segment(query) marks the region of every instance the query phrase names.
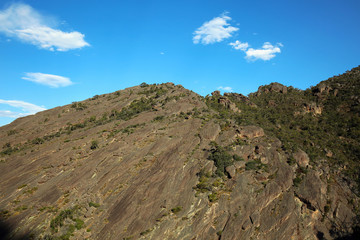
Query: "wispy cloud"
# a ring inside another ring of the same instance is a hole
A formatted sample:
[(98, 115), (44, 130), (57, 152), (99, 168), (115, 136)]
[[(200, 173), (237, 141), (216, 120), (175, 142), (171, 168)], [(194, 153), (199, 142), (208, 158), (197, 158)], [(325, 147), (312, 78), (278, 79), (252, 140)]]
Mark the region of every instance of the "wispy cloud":
[(196, 44), (201, 43), (207, 45), (205, 44), (210, 44), (223, 41), (223, 40), (232, 36), (232, 33), (239, 30), (239, 28), (231, 26), (228, 22), (232, 19), (224, 13), (222, 16), (214, 18), (210, 21), (206, 22), (193, 33), (194, 37), (193, 38), (193, 43)]
[(231, 87), (227, 86), (227, 87), (220, 86), (216, 89), (221, 90), (227, 92), (233, 92), (233, 89)]
[(243, 51), (246, 55), (245, 58), (250, 61), (255, 61), (260, 59), (266, 61), (267, 61), (275, 57), (277, 53), (281, 53), (281, 51), (280, 47), (284, 47), (283, 46), (280, 42), (275, 45), (270, 44), (272, 43), (266, 42), (264, 43), (262, 47), (258, 49), (250, 48), (248, 47), (250, 46), (247, 42), (245, 43), (239, 42), (241, 41), (236, 40), (235, 42), (228, 44), (231, 45), (234, 49)]
[(281, 52), (280, 47), (282, 47), (284, 46), (280, 43), (275, 44), (277, 45), (272, 45), (271, 43), (267, 42), (265, 42), (262, 47), (263, 48), (256, 49), (250, 48), (246, 50), (246, 59), (251, 61), (255, 61), (259, 59), (266, 61), (267, 61), (275, 57), (276, 55), (276, 53), (280, 53)]
[(39, 73), (25, 73), (26, 75), (26, 77), (22, 77), (22, 79), (38, 83), (40, 84), (49, 86), (55, 88), (68, 86), (74, 83), (69, 79), (69, 78), (61, 76), (49, 74)]
[(3, 104), (8, 105), (12, 107), (17, 108), (20, 110), (16, 112), (8, 110), (0, 110), (0, 117), (5, 117), (16, 118), (20, 117), (34, 114), (40, 111), (42, 111), (46, 110), (46, 108), (38, 106), (37, 105), (22, 101), (16, 100), (4, 100), (0, 99), (0, 104)]
[(249, 44), (247, 42), (243, 43), (237, 40), (235, 42), (228, 44), (231, 46), (235, 49), (237, 50), (246, 51), (246, 50), (249, 46)]
[(0, 110), (0, 117), (18, 118), (26, 115), (22, 114), (24, 113), (11, 112), (13, 111), (5, 110)]
[(66, 32), (50, 27), (45, 19), (45, 17), (40, 14), (30, 6), (25, 4), (12, 4), (10, 7), (0, 12), (0, 32), (5, 34), (9, 37), (17, 38), (25, 42), (28, 42), (41, 48), (53, 51), (67, 51), (73, 49), (80, 48), (91, 45), (84, 40), (84, 34), (76, 31), (70, 32)]

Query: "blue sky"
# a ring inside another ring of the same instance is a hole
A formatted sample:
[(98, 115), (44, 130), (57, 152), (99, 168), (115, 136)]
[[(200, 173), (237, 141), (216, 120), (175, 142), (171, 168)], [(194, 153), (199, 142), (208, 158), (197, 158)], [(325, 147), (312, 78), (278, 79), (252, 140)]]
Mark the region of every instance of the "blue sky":
[(13, 1), (1, 0), (0, 8), (0, 126), (9, 123), (18, 117), (81, 100), (100, 94), (112, 92), (145, 82), (150, 83), (174, 82), (205, 96), (216, 89), (246, 94), (256, 91), (258, 87), (275, 81), (301, 89), (305, 89), (334, 75), (338, 75), (359, 65), (360, 44), (360, 0), (290, 0), (283, 1), (253, 0), (249, 1), (211, 0), (174, 1), (124, 0), (119, 1), (71, 0), (33, 0)]

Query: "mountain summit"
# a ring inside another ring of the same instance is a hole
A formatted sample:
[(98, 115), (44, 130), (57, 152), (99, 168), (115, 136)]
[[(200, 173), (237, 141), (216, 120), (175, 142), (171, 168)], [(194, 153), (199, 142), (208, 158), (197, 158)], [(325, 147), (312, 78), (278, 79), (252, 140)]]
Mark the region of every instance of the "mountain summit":
[(0, 216), (2, 220), (2, 234), (5, 239), (231, 239), (349, 239), (358, 237), (359, 222), (360, 116), (360, 66), (342, 75), (334, 77), (304, 91), (276, 83), (261, 87), (248, 97), (235, 93), (220, 94), (217, 90), (210, 96), (203, 97), (178, 85), (168, 83), (136, 86), (45, 111), (19, 119), (0, 128)]

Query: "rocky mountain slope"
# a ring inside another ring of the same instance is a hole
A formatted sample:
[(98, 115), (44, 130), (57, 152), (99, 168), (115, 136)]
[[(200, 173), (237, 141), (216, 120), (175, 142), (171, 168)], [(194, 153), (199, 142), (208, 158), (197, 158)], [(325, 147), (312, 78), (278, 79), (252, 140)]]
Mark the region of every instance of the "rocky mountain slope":
[(221, 94), (216, 91), (210, 96), (202, 97), (180, 86), (169, 83), (157, 85), (145, 84), (52, 109), (19, 119), (0, 128), (0, 211), (2, 238), (11, 239), (271, 239), (356, 239), (359, 227), (359, 122), (359, 101), (360, 67), (332, 78), (304, 91), (274, 83), (260, 88), (248, 97), (234, 93)]

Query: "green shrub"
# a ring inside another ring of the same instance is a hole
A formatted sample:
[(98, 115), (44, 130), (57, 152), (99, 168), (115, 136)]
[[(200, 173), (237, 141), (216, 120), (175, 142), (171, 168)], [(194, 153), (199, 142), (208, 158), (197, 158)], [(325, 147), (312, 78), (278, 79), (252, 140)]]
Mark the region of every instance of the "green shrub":
[(140, 124), (130, 125), (120, 131), (123, 133), (127, 133), (128, 135), (134, 132), (134, 130), (138, 127), (143, 126), (146, 124), (144, 123)]
[(148, 229), (140, 233), (141, 236), (143, 236), (151, 232), (152, 230), (153, 229)]
[(96, 208), (100, 207), (100, 204), (92, 202), (89, 202), (89, 207), (95, 207)]
[(238, 155), (236, 154), (234, 154), (233, 157), (234, 161), (244, 161), (244, 159)]
[(94, 95), (91, 99), (91, 100), (95, 100), (99, 98), (99, 95)]
[(77, 217), (74, 221), (75, 223), (75, 227), (78, 231), (79, 230), (83, 227), (84, 223), (84, 221), (78, 218)]
[(38, 145), (43, 144), (44, 143), (44, 139), (37, 137), (37, 138), (32, 140), (32, 143)]
[(23, 211), (28, 209), (29, 208), (25, 205), (21, 205), (23, 206), (20, 206), (14, 209), (16, 211)]
[(141, 98), (140, 100), (135, 100), (128, 106), (124, 108), (119, 112), (116, 110), (112, 110), (109, 117), (111, 118), (109, 119), (126, 120), (124, 121), (129, 120), (135, 116), (136, 115), (144, 111), (147, 111), (152, 109), (153, 101), (152, 99)]
[(98, 145), (98, 141), (97, 140), (93, 140), (91, 143), (90, 149), (92, 149), (93, 150), (98, 148), (99, 146)]
[(217, 175), (219, 176), (223, 176), (225, 173), (225, 168), (233, 164), (233, 156), (232, 156), (222, 147), (213, 142), (213, 144), (212, 142), (213, 148), (211, 149), (211, 153), (208, 159), (214, 161), (215, 166), (217, 167), (216, 172)]
[(182, 209), (182, 207), (180, 206), (178, 206), (173, 208), (172, 207), (171, 212), (175, 214), (179, 213)]
[(140, 87), (143, 88), (150, 86), (146, 83), (144, 82), (140, 84)]
[(245, 166), (245, 170), (260, 170), (261, 168), (261, 162), (257, 161), (250, 161), (246, 163)]
[(216, 202), (218, 199), (219, 198), (217, 193), (215, 192), (208, 195), (208, 197), (209, 201), (212, 202)]
[(96, 122), (96, 116), (92, 116), (89, 118), (89, 122)]
[[(62, 227), (64, 223), (64, 221), (68, 218), (72, 219), (74, 222), (73, 217), (75, 213), (79, 208), (77, 205), (72, 208), (64, 210), (61, 211), (58, 216), (51, 220), (50, 224), (50, 228), (51, 228), (53, 232), (57, 232), (58, 231), (58, 227)], [(75, 225), (74, 228), (75, 230)]]
[(162, 121), (165, 117), (166, 116), (159, 116), (155, 117), (152, 121), (154, 122), (158, 121)]
[(84, 103), (78, 102), (73, 102), (71, 106), (71, 108), (75, 108), (77, 110), (75, 111), (80, 111), (86, 109), (87, 107)]
[(11, 129), (13, 130), (9, 130), (7, 133), (8, 137), (9, 136), (13, 135), (17, 133), (17, 130)]
[(19, 185), (18, 189), (21, 189), (27, 186), (27, 184), (24, 184), (20, 186)]
[(296, 187), (298, 187), (302, 180), (302, 178), (298, 176), (297, 177), (293, 179), (293, 185)]

